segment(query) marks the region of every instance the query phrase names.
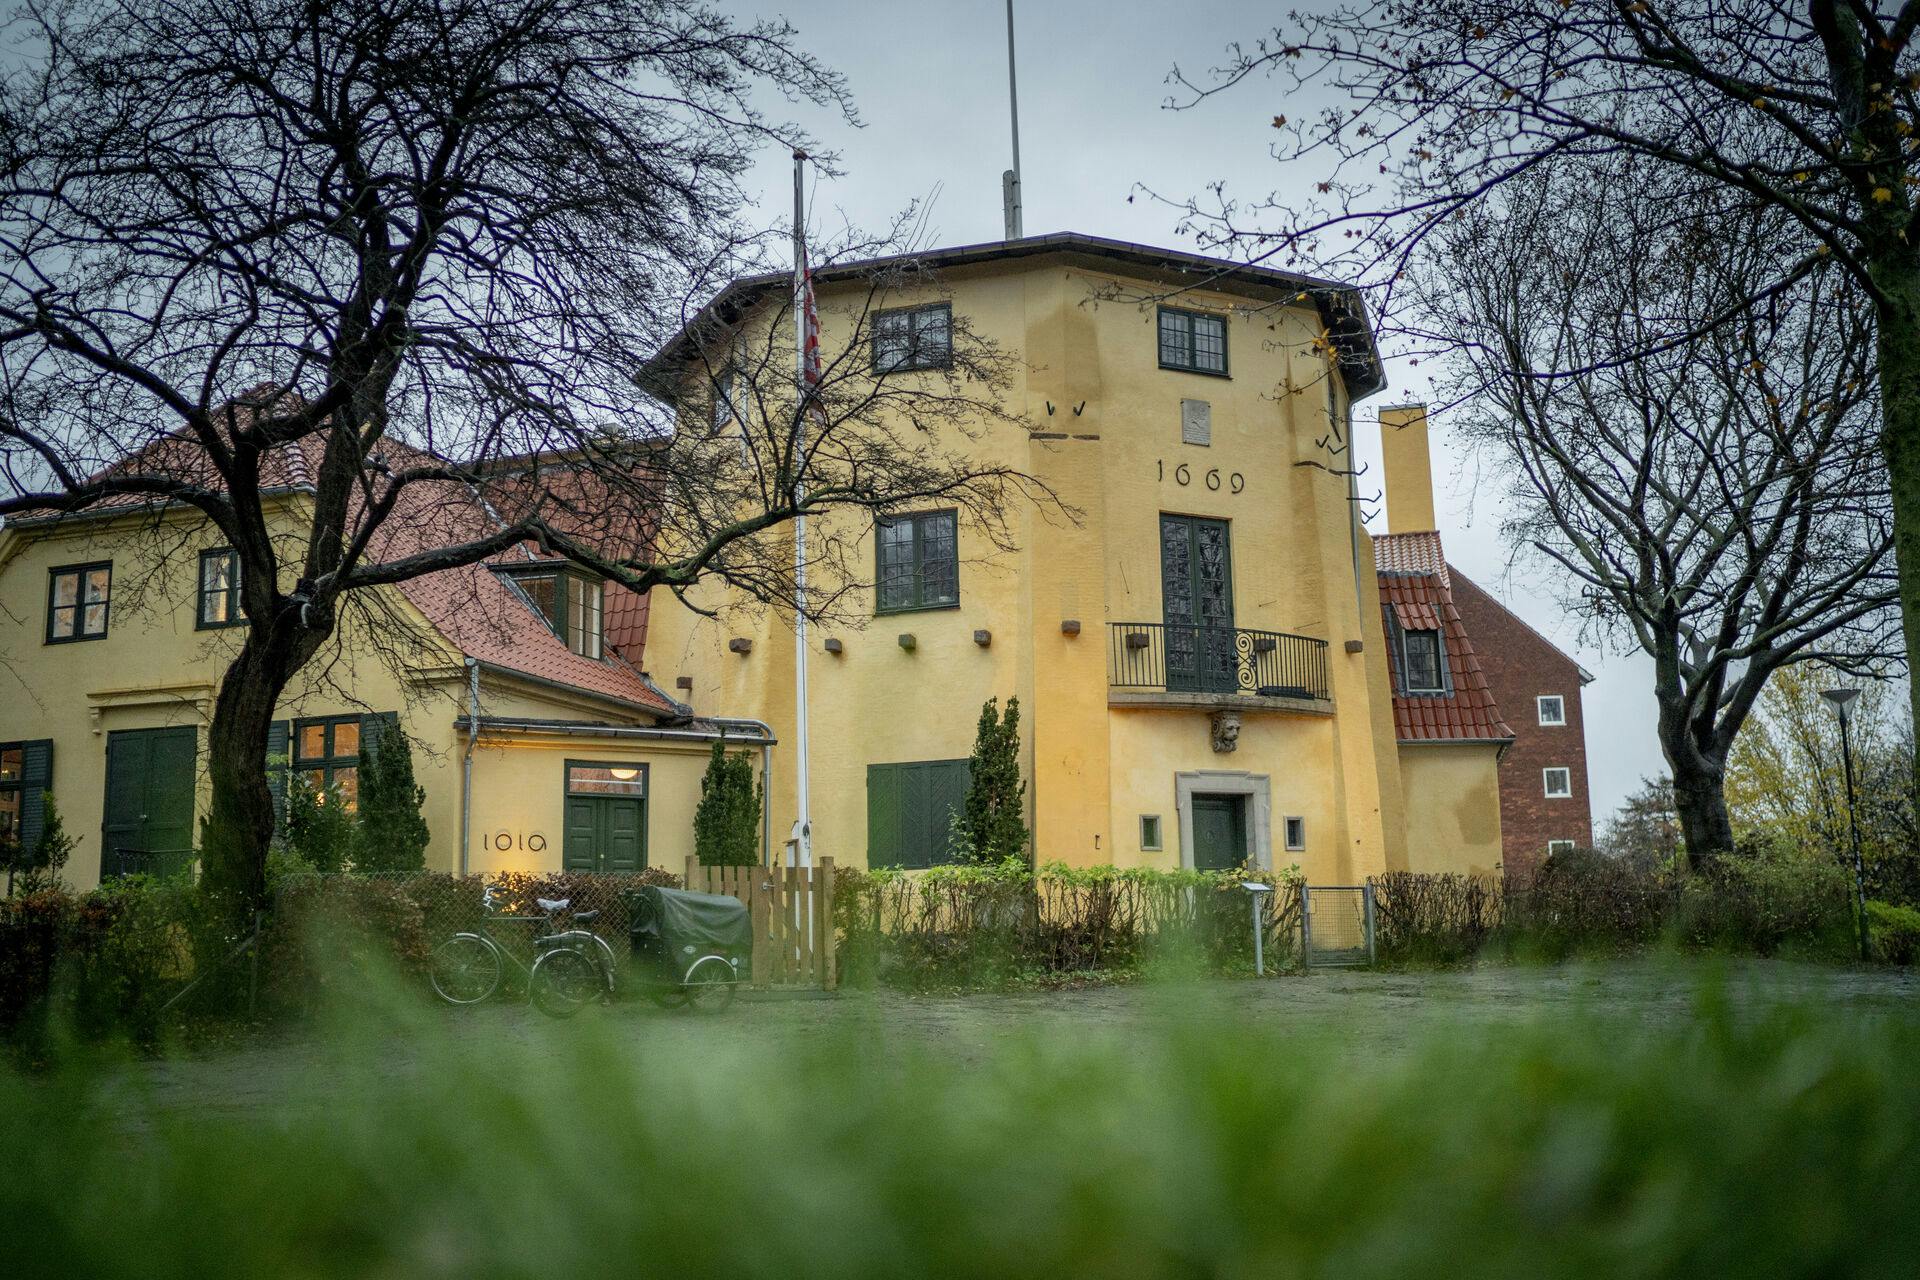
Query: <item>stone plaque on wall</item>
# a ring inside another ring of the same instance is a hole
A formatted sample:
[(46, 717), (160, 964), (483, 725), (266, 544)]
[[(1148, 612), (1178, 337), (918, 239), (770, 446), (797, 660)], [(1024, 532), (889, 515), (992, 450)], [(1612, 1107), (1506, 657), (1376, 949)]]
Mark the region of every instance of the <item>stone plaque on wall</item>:
[(1181, 403), (1181, 432), (1183, 444), (1210, 446), (1211, 424), (1210, 402), (1202, 400), (1183, 399)]

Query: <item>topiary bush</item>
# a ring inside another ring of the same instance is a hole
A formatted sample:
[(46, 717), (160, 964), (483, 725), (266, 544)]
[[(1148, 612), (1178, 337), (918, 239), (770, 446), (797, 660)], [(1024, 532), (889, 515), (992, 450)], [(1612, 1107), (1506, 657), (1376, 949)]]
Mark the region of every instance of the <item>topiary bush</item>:
[(337, 999), (357, 1000), (375, 985), (397, 979), (406, 987), (423, 982), (432, 947), (421, 909), (399, 882), (353, 876), (317, 876), (291, 880), (282, 886), (261, 945), (262, 999), (271, 1014), (302, 1014)]

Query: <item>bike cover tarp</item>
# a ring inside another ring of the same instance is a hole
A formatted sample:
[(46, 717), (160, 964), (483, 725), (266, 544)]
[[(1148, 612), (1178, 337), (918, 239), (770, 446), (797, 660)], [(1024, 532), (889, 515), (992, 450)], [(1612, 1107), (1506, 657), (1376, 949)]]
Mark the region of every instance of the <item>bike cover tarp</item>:
[(734, 897), (650, 886), (637, 891), (642, 901), (635, 906), (631, 931), (635, 937), (659, 937), (670, 951), (678, 952), (689, 947), (698, 952), (748, 952), (751, 946), (751, 924), (747, 906)]

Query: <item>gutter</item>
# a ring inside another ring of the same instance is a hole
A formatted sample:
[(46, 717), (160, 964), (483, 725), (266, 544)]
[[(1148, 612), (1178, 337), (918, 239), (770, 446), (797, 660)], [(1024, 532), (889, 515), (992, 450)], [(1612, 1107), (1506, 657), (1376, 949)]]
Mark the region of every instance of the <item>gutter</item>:
[[(778, 743), (768, 729), (768, 736), (741, 739), (728, 734), (722, 729), (669, 728), (654, 726), (625, 726), (566, 720), (546, 720), (511, 717), (460, 717), (455, 720), (454, 727), (473, 733), (488, 731), (510, 733), (547, 734), (603, 738), (698, 742), (739, 741), (746, 745), (770, 747)], [(765, 726), (756, 721), (714, 721), (718, 724)]]

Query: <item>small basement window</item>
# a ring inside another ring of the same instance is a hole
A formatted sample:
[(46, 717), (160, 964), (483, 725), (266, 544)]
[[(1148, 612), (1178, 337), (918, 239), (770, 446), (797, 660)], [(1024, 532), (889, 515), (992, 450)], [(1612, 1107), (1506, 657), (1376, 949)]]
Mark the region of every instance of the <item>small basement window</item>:
[(1564, 767), (1551, 767), (1543, 770), (1544, 793), (1547, 798), (1567, 798), (1571, 796), (1570, 768)]
[(1575, 847), (1575, 841), (1568, 839), (1556, 839), (1547, 841), (1547, 851), (1549, 855), (1564, 852), (1571, 852)]
[(1140, 818), (1140, 847), (1142, 851), (1159, 851), (1163, 848), (1161, 816), (1156, 814), (1142, 814)]
[(1566, 724), (1564, 698), (1560, 695), (1542, 695), (1537, 698), (1538, 723), (1543, 726), (1562, 726)]
[(1286, 851), (1305, 851), (1304, 823), (1304, 816), (1289, 816), (1284, 819), (1284, 841)]

